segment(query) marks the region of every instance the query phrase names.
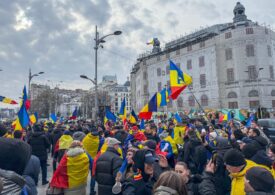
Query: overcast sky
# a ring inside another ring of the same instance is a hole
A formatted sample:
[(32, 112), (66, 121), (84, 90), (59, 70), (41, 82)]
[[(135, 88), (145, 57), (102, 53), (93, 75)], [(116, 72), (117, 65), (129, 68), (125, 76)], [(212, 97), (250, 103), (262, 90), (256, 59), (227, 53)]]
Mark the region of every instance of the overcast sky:
[[(4, 69), (0, 73), (0, 95), (9, 97), (18, 100), (24, 85), (27, 84), (29, 67), (35, 73), (45, 71), (44, 75), (33, 79), (33, 83), (56, 85), (59, 81), (63, 81), (60, 87), (73, 89), (77, 88), (88, 89), (92, 86), (88, 81), (79, 78), (79, 74), (85, 74), (92, 78), (94, 77), (94, 39), (95, 25), (98, 25), (100, 36), (119, 30), (123, 31), (122, 35), (105, 38), (104, 48), (98, 51), (99, 64), (98, 71), (100, 82), (103, 75), (117, 75), (119, 83), (124, 83), (130, 74), (130, 70), (139, 54), (152, 49), (144, 43), (154, 37), (158, 37), (162, 46), (167, 42), (206, 26), (222, 23), (231, 22), (233, 17), (233, 9), (237, 1), (228, 0), (103, 0), (0, 0), (0, 69)], [(261, 24), (265, 23), (275, 28), (275, 0), (244, 0), (240, 2), (246, 7), (246, 14), (248, 18)], [(7, 106), (0, 103), (0, 107)]]

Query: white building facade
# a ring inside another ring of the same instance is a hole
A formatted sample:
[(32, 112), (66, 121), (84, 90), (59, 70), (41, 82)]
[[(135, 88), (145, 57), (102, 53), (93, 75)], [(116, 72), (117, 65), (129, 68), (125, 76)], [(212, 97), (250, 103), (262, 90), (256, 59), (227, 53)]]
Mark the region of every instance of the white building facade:
[(160, 91), (165, 87), (170, 86), (169, 63), (169, 59), (176, 63), (182, 70), (192, 76), (193, 82), (189, 89), (184, 90), (175, 102), (168, 104), (167, 108), (162, 108), (163, 110), (174, 111), (188, 110), (199, 106), (192, 94), (193, 93), (197, 100), (203, 108), (231, 108), (256, 109), (260, 106), (269, 109), (275, 108), (275, 82), (274, 78), (275, 48), (275, 32), (268, 28), (260, 25), (247, 19), (244, 6), (238, 3), (234, 9), (234, 16), (233, 23), (218, 24), (173, 41), (166, 44), (163, 50), (155, 51), (142, 55), (137, 61), (131, 72), (131, 89), (132, 107), (138, 111), (147, 103), (154, 93)]

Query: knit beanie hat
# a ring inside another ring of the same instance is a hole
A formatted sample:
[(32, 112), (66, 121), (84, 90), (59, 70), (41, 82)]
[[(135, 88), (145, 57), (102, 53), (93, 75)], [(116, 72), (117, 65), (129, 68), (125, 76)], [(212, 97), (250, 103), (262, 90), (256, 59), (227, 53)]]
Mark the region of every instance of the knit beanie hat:
[(20, 175), (22, 174), (30, 158), (31, 154), (31, 147), (26, 143), (18, 139), (17, 139), (0, 138), (0, 147), (1, 145), (0, 154), (0, 169), (8, 170), (13, 171)]
[(236, 167), (243, 165), (247, 164), (246, 163), (245, 159), (242, 153), (239, 151), (235, 149), (230, 149), (225, 153), (224, 158), (224, 160), (225, 164)]
[(247, 144), (243, 147), (242, 152), (244, 155), (246, 159), (251, 159), (257, 152), (257, 146), (256, 148), (255, 144), (251, 143), (249, 144)]
[(253, 167), (246, 172), (246, 178), (249, 182), (249, 183), (253, 188), (256, 191), (269, 193), (273, 192), (274, 186), (274, 179), (272, 175), (269, 171), (264, 168), (258, 167)]

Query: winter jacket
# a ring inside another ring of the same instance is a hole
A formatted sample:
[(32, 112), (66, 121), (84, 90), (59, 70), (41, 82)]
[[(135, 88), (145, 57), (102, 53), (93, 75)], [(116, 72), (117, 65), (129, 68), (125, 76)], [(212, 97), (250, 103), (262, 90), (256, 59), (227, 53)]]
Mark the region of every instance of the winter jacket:
[(159, 186), (154, 192), (153, 194), (156, 195), (179, 195), (177, 191), (169, 187), (163, 186)]
[(51, 137), (52, 151), (52, 156), (54, 153), (54, 149), (57, 142), (62, 135), (62, 131), (60, 129), (56, 129), (51, 133)]
[(105, 153), (102, 154), (97, 160), (96, 165), (95, 178), (98, 184), (98, 194), (101, 195), (107, 195), (112, 194), (112, 188), (115, 183), (115, 179), (118, 172), (121, 166), (123, 161), (120, 157), (120, 155), (117, 150), (116, 150), (112, 147), (108, 147)]
[(19, 175), (13, 171), (9, 171), (1, 169), (0, 170), (0, 179), (2, 179), (3, 188), (1, 192), (1, 195), (19, 195), (21, 192), (25, 184), (25, 182), (24, 178)]
[(230, 176), (232, 177), (231, 188), (231, 195), (245, 195), (244, 186), (244, 178), (246, 173), (249, 169), (253, 167), (258, 166), (257, 164), (252, 161), (248, 160), (246, 160), (246, 164), (245, 166), (240, 172), (236, 173), (231, 173)]
[(33, 134), (28, 141), (29, 144), (32, 148), (32, 154), (36, 156), (41, 160), (39, 161), (46, 161), (48, 156), (47, 154), (47, 150), (50, 146), (50, 143), (48, 139), (45, 135), (44, 132), (34, 132)]
[(123, 187), (122, 194), (125, 195), (150, 195), (152, 194), (153, 184), (154, 186), (154, 181), (152, 180), (145, 181), (143, 178), (137, 180), (133, 178), (134, 179), (129, 180), (123, 184), (122, 189)]
[(214, 181), (214, 177), (213, 173), (208, 172), (204, 172), (202, 177), (202, 181), (199, 185), (199, 193), (202, 195), (215, 195), (216, 193), (216, 191)]
[(34, 181), (36, 185), (37, 185), (39, 177), (40, 169), (40, 163), (39, 158), (33, 155), (32, 155), (24, 171), (23, 176), (30, 176)]

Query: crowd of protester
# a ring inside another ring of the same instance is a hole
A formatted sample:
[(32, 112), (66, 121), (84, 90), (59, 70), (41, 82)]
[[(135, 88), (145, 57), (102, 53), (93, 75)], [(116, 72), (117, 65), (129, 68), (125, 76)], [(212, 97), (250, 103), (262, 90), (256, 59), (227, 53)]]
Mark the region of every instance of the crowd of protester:
[[(173, 118), (160, 118), (146, 122), (144, 127), (139, 124), (133, 124), (123, 121), (115, 123), (109, 121), (104, 124), (99, 122), (89, 122), (84, 120), (68, 121), (60, 123), (45, 122), (36, 124), (23, 131), (13, 131), (10, 123), (0, 124), (0, 194), (24, 194), (37, 195), (37, 185), (48, 185), (45, 194), (63, 194), (68, 195), (75, 194), (80, 195), (89, 194), (110, 195), (114, 194), (131, 195), (216, 195), (274, 195), (275, 159), (275, 147), (262, 132), (255, 121), (248, 127), (245, 122), (239, 124), (233, 120), (220, 124), (210, 115), (207, 121), (203, 118), (193, 119), (184, 119), (177, 121)], [(53, 175), (50, 179), (47, 175), (47, 171), (53, 171)], [(47, 170), (50, 163), (53, 170)], [(86, 191), (88, 185), (90, 191)]]

